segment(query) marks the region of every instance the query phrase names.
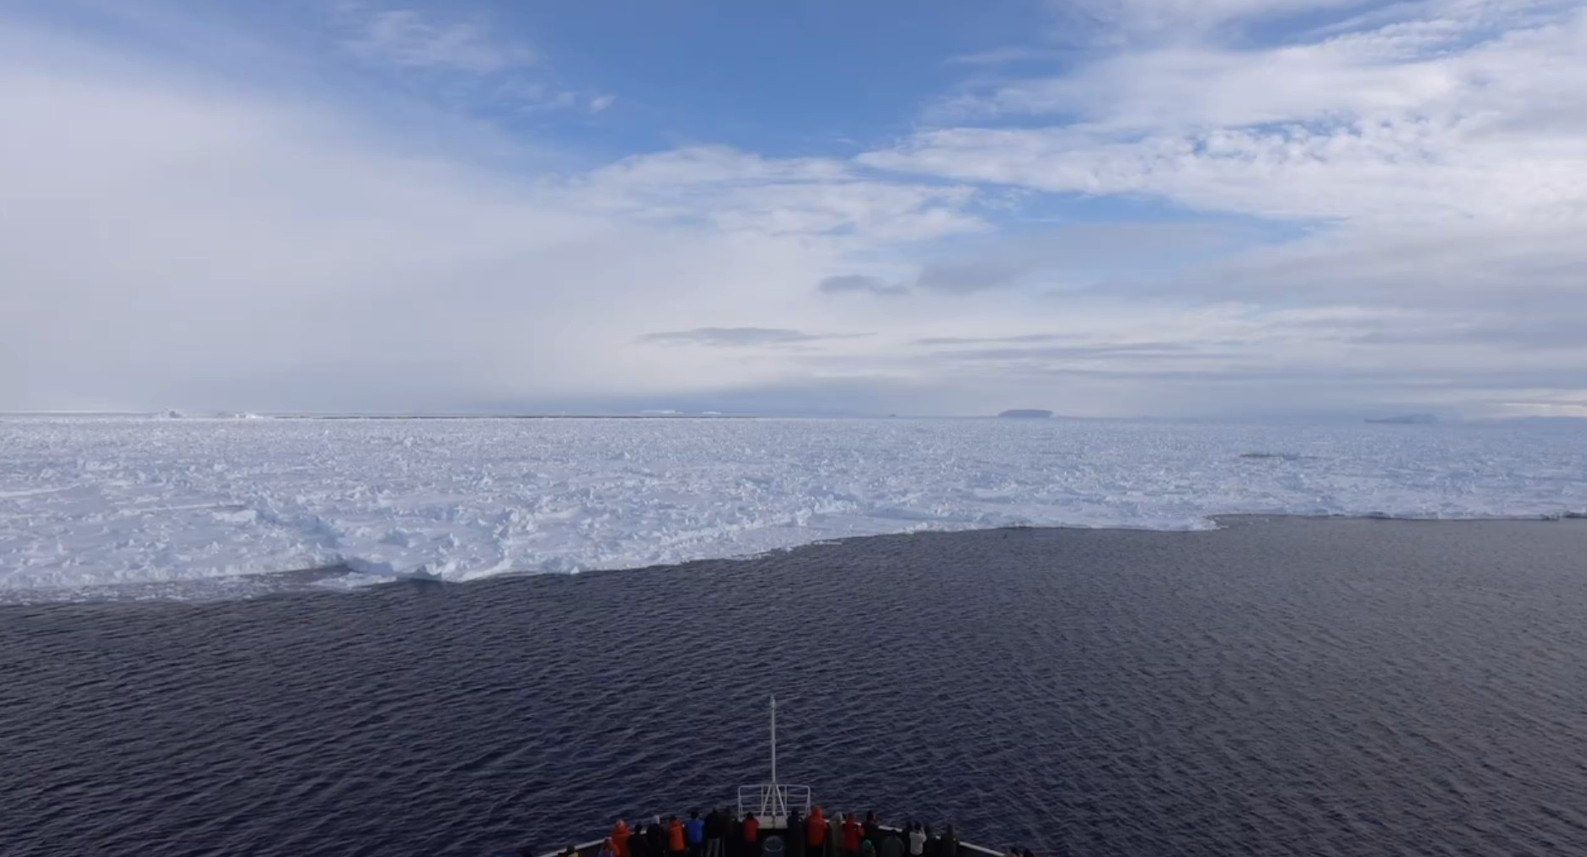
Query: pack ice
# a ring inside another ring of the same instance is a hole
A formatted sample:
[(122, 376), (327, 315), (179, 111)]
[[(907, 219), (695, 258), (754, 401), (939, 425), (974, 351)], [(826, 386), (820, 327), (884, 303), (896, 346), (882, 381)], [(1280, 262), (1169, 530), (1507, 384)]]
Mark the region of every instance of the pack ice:
[(0, 596), (75, 597), (108, 586), (138, 585), (147, 594), (176, 597), (268, 572), (330, 568), (325, 585), (357, 585), (417, 574), (461, 581), (512, 571), (576, 571), (743, 555), (838, 537), (923, 530), (1048, 525), (1203, 528), (1215, 514), (1381, 515), (1422, 518), (1551, 516), (1587, 512), (1587, 431), (1494, 425), (1294, 427), (1074, 421), (677, 419), (598, 420), (430, 420), (14, 418), (0, 421)]

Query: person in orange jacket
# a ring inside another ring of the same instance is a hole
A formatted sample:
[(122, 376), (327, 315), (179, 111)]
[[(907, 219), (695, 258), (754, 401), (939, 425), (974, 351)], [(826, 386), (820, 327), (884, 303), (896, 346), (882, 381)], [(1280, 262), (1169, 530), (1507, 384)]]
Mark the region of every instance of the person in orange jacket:
[(630, 857), (629, 845), (630, 831), (625, 821), (619, 819), (610, 835), (611, 840), (616, 857)]
[(816, 806), (806, 823), (806, 845), (809, 857), (823, 857), (826, 841), (828, 837), (828, 826), (821, 807)]
[(686, 853), (688, 849), (683, 824), (676, 816), (671, 816), (667, 825), (668, 843), (669, 853), (675, 857)]

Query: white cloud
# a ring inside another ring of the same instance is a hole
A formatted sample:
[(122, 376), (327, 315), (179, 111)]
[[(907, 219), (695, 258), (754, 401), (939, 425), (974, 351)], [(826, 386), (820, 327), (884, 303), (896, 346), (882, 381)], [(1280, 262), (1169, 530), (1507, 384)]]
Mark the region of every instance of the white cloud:
[(1271, 18), (1303, 11), (1363, 5), (1361, 0), (1114, 0), (1086, 2), (1075, 4), (1092, 14), (1119, 27), (1146, 29)]
[(842, 243), (909, 242), (987, 228), (983, 222), (964, 209), (976, 195), (972, 187), (883, 180), (860, 172), (842, 161), (820, 158), (767, 158), (722, 146), (695, 146), (658, 153), (630, 157), (597, 169), (571, 183), (569, 203), (648, 220), (690, 219), (707, 222), (720, 232), (828, 236)]
[(828, 276), (817, 285), (818, 291), (824, 294), (833, 295), (855, 294), (888, 297), (900, 297), (910, 293), (910, 288), (901, 284), (888, 282), (878, 277), (856, 274)]
[(647, 332), (722, 327), (864, 332), (811, 288), (856, 254), (980, 224), (960, 210), (970, 192), (866, 178), (839, 161), (766, 159), (722, 148), (690, 149), (633, 158), (570, 179), (511, 176), (438, 154), (417, 155), (342, 116), (211, 84), (198, 85), (80, 44), (43, 63), (36, 47), (26, 61), (0, 59), (0, 110), (10, 121), (0, 143), (0, 331), (9, 359), (0, 365), (0, 408), (456, 409), (475, 403), (597, 399), (785, 382), (806, 370), (770, 354), (716, 355), (635, 342)]
[(862, 157), (871, 166), (1092, 195), (1147, 192), (1187, 206), (1287, 218), (1398, 218), (1515, 216), (1579, 211), (1587, 199), (1587, 154), (1579, 144), (1587, 128), (1587, 11), (1498, 34), (1470, 45), (1472, 21), (1453, 18), (1392, 24), (1373, 31), (1339, 36), (1320, 43), (1258, 50), (1230, 50), (1205, 45), (1130, 51), (1093, 63), (1068, 76), (1006, 84), (976, 103), (984, 111), (1071, 114), (1077, 119), (1044, 127), (952, 127), (924, 131), (896, 147)]
[(347, 42), (348, 48), (361, 57), (406, 68), (456, 70), (484, 74), (532, 65), (537, 61), (537, 54), (526, 45), (493, 37), (485, 24), (475, 21), (435, 21), (414, 9), (374, 11), (363, 24), (362, 32)]
[(705, 327), (679, 331), (661, 331), (646, 334), (638, 338), (640, 342), (730, 348), (778, 346), (796, 346), (812, 342), (837, 338), (849, 338), (853, 335), (838, 335), (811, 333), (792, 329), (751, 327)]
[(451, 107), (517, 114), (582, 109), (593, 115), (609, 108), (617, 96), (607, 93), (592, 93), (563, 81), (549, 59), (522, 37), (500, 27), (484, 16), (461, 17), (451, 10), (381, 9), (357, 1), (342, 4), (338, 20), (345, 34), (341, 47), (370, 66), (407, 78), (414, 93)]
[[(406, 127), (366, 124), (350, 114), (174, 72), (168, 67), (8, 26), (0, 41), (0, 323), (0, 408), (455, 409), (490, 403), (780, 400), (820, 409), (823, 392), (862, 410), (998, 411), (1037, 393), (1075, 413), (1204, 413), (1221, 409), (1348, 408), (1376, 400), (1456, 407), (1572, 407), (1587, 356), (1571, 322), (1587, 324), (1584, 175), (1583, 17), (1532, 13), (1489, 33), (1494, 16), (1455, 2), (1270, 48), (1235, 45), (1221, 36), (1255, 20), (1247, 3), (1157, 9), (1202, 21), (1184, 33), (1120, 23), (1120, 47), (1063, 77), (976, 89), (967, 119), (854, 159), (770, 156), (708, 143), (535, 173), (482, 168), (456, 140), (415, 154)], [(507, 51), (487, 28), (398, 16), (367, 55), (403, 74), (478, 77), (526, 102), (597, 111), (611, 101), (544, 78), (546, 60)], [(1212, 223), (1103, 223), (1000, 234), (1010, 197), (1048, 193), (1147, 196), (1246, 216)], [(1275, 245), (1251, 218), (1297, 221), (1299, 238)], [(1038, 61), (1043, 49), (998, 60)]]
[[(1001, 79), (955, 94), (933, 114), (955, 120), (859, 158), (870, 167), (1059, 193), (1157, 197), (1181, 206), (1305, 224), (1307, 236), (1161, 277), (1112, 276), (1087, 287), (1115, 296), (1156, 300), (1237, 301), (1261, 315), (1262, 307), (1371, 308), (1383, 316), (1288, 330), (1274, 343), (1277, 353), (1345, 371), (1365, 359), (1394, 365), (1406, 379), (1435, 372), (1462, 378), (1474, 390), (1485, 383), (1581, 385), (1580, 374), (1550, 368), (1587, 355), (1587, 208), (1587, 13), (1580, 3), (1441, 0), (1366, 10), (1357, 4), (1334, 4), (1349, 17), (1277, 45), (1252, 46), (1245, 35), (1253, 25), (1323, 8), (1295, 2), (1124, 3), (1113, 18), (1115, 47), (1059, 75)], [(1239, 342), (1261, 341), (1255, 329), (1228, 334)], [(1230, 365), (1227, 378), (1245, 377)]]
[[(1535, 12), (1547, 13), (1576, 6), (1575, 0), (1315, 0), (1051, 0), (1056, 27), (1052, 37), (1062, 41), (1080, 37), (1092, 43), (1147, 44), (1212, 40), (1236, 41), (1248, 39), (1254, 28), (1289, 24), (1307, 28), (1311, 34), (1324, 34), (1409, 21), (1455, 18), (1481, 26), (1513, 25)], [(1318, 19), (1330, 21), (1319, 27)]]
[(974, 66), (994, 66), (1015, 63), (1050, 61), (1062, 55), (1052, 50), (1025, 46), (1006, 46), (989, 50), (951, 56), (947, 59), (948, 64)]

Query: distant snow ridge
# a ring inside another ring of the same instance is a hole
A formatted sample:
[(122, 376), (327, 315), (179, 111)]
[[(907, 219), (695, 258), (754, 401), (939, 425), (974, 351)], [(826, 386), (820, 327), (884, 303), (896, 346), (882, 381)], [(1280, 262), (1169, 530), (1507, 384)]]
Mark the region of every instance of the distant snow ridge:
[(79, 597), (119, 586), (160, 598), (192, 592), (256, 592), (260, 573), (336, 567), (314, 577), (317, 586), (355, 586), (407, 577), (466, 580), (512, 571), (567, 572), (743, 555), (845, 536), (1027, 524), (1187, 529), (1208, 527), (1211, 514), (1236, 513), (1418, 517), (1531, 517), (1587, 514), (1587, 443), (1571, 428), (1440, 425), (1409, 432), (1374, 425), (1304, 428), (1023, 420), (391, 420), (213, 419), (0, 419), (0, 599)]

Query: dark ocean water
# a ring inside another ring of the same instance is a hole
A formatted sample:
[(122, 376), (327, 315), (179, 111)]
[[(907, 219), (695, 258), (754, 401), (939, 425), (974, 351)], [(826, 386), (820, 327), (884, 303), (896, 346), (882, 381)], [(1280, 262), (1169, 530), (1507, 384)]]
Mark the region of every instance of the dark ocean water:
[(1240, 519), (1216, 533), (1020, 530), (865, 539), (734, 562), (707, 562), (669, 569), (501, 579), (465, 585), (401, 584), (350, 594), (297, 594), (215, 604), (123, 603), (0, 607), (0, 855), (478, 855), (531, 841), (548, 848), (591, 837), (614, 820), (723, 802), (766, 775), (765, 699), (778, 694), (782, 780), (810, 784), (827, 808), (880, 811), (886, 819), (952, 820), (969, 841), (1078, 855), (1587, 855), (1587, 522), (1427, 522)]

